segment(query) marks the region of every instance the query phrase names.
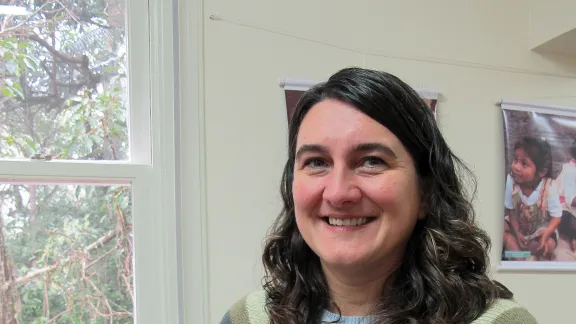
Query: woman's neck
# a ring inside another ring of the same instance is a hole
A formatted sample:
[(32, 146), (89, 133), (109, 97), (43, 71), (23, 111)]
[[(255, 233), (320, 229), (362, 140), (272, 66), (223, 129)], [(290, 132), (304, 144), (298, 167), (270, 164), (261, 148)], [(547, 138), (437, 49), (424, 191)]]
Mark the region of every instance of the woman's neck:
[(329, 309), (333, 312), (339, 311), (342, 316), (362, 316), (370, 314), (374, 309), (381, 296), (382, 288), (386, 279), (383, 278), (372, 282), (358, 283), (349, 283), (343, 282), (335, 278), (330, 281), (331, 299), (338, 307), (338, 309)]
[[(330, 296), (332, 301), (339, 309), (330, 308), (329, 311), (338, 312), (343, 316), (364, 316), (372, 313), (381, 299), (385, 288), (390, 281), (390, 276), (397, 267), (397, 262), (392, 266), (389, 265), (377, 272), (373, 271), (368, 272), (364, 271), (335, 269), (327, 266), (323, 266), (324, 273), (330, 290)], [(362, 267), (365, 269), (374, 269), (374, 267)]]

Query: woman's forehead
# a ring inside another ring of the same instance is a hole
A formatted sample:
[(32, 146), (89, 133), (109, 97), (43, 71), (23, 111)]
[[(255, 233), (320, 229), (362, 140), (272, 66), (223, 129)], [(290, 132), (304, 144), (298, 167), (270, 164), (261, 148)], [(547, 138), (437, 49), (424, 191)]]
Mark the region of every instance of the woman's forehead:
[(301, 151), (346, 154), (352, 154), (360, 152), (377, 151), (388, 156), (401, 157), (408, 154), (402, 143), (389, 129), (382, 125), (353, 106), (336, 100), (324, 100), (313, 106), (303, 120), (297, 136), (296, 153), (301, 156)]
[(304, 118), (298, 132), (298, 142), (301, 143), (324, 141), (345, 141), (343, 142), (355, 141), (362, 142), (368, 139), (374, 140), (378, 138), (384, 138), (393, 135), (388, 129), (353, 106), (336, 100), (324, 100), (313, 106)]

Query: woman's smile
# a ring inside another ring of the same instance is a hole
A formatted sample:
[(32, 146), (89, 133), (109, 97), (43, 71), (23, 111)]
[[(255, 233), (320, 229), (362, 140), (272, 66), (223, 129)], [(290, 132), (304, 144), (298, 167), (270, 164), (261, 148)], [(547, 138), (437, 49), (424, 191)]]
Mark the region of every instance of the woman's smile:
[(336, 232), (346, 232), (359, 231), (366, 230), (369, 225), (377, 226), (378, 217), (321, 217), (322, 223), (328, 230)]

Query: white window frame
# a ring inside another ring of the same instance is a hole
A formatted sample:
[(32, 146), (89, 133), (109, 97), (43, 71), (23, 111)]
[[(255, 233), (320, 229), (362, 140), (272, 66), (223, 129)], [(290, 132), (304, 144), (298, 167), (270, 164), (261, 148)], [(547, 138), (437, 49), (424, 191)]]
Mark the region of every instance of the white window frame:
[[(175, 37), (178, 33), (178, 0), (127, 0), (128, 23), (129, 85), (130, 139), (131, 161), (96, 162), (92, 161), (0, 161), (0, 182), (68, 183), (83, 184), (131, 184), (133, 197), (134, 257), (135, 320), (136, 324), (184, 323), (182, 276), (181, 207), (178, 200), (181, 195), (177, 182), (180, 161), (176, 159), (180, 136), (177, 120), (179, 113), (178, 97), (179, 73), (174, 69), (177, 55)], [(198, 102), (190, 108), (192, 112), (198, 112)], [(185, 144), (194, 148), (200, 147), (198, 143)], [(195, 170), (193, 178), (199, 178), (199, 169)], [(199, 226), (198, 242), (204, 230)], [(200, 198), (200, 193), (196, 190), (193, 194)], [(199, 219), (198, 215), (194, 213), (192, 219)], [(199, 199), (192, 199), (200, 206)], [(200, 272), (203, 265), (197, 265)], [(197, 272), (200, 279), (203, 273)], [(193, 321), (188, 323), (206, 323)]]
[(177, 139), (176, 174), (176, 187), (180, 189), (177, 204), (182, 216), (180, 224), (182, 235), (182, 245), (181, 262), (184, 275), (181, 279), (181, 289), (183, 317), (183, 324), (218, 323), (224, 314), (215, 314), (215, 318), (211, 318), (209, 300), (209, 280), (207, 245), (206, 185), (204, 110), (204, 57), (203, 53), (204, 33), (204, 0), (176, 0), (177, 4), (174, 9), (178, 27), (176, 38), (179, 42), (177, 52), (177, 70), (180, 74), (178, 80), (180, 84), (176, 88), (181, 90), (178, 96), (179, 102), (176, 106), (182, 108), (176, 112), (176, 133), (181, 136)]

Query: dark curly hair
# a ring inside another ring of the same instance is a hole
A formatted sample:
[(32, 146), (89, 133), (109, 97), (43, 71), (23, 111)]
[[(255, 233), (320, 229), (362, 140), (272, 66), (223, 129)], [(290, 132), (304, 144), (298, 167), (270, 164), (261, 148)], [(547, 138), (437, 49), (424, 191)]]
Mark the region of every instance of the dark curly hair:
[[(310, 108), (324, 99), (334, 99), (352, 105), (393, 132), (412, 156), (429, 211), (426, 217), (418, 222), (408, 242), (404, 259), (394, 275), (390, 290), (380, 298), (375, 323), (469, 323), (479, 316), (496, 298), (512, 298), (512, 294), (506, 287), (490, 279), (487, 273), (491, 241), (487, 233), (477, 226), (471, 201), (475, 193), (476, 182), (472, 174), (460, 159), (451, 151), (440, 132), (432, 112), (415, 91), (398, 78), (388, 73), (358, 68), (346, 68), (331, 76), (329, 80), (308, 90), (299, 101), (289, 127), (289, 156), (284, 169), (281, 186), (284, 208), (272, 227), (266, 240), (262, 259), (265, 268), (264, 289), (268, 295), (266, 305), (272, 324), (317, 324), (321, 318), (322, 312), (332, 304), (328, 287), (318, 257), (305, 242), (296, 224), (292, 188), (296, 143), (300, 125)], [(468, 196), (465, 192), (466, 187), (473, 189)]]

